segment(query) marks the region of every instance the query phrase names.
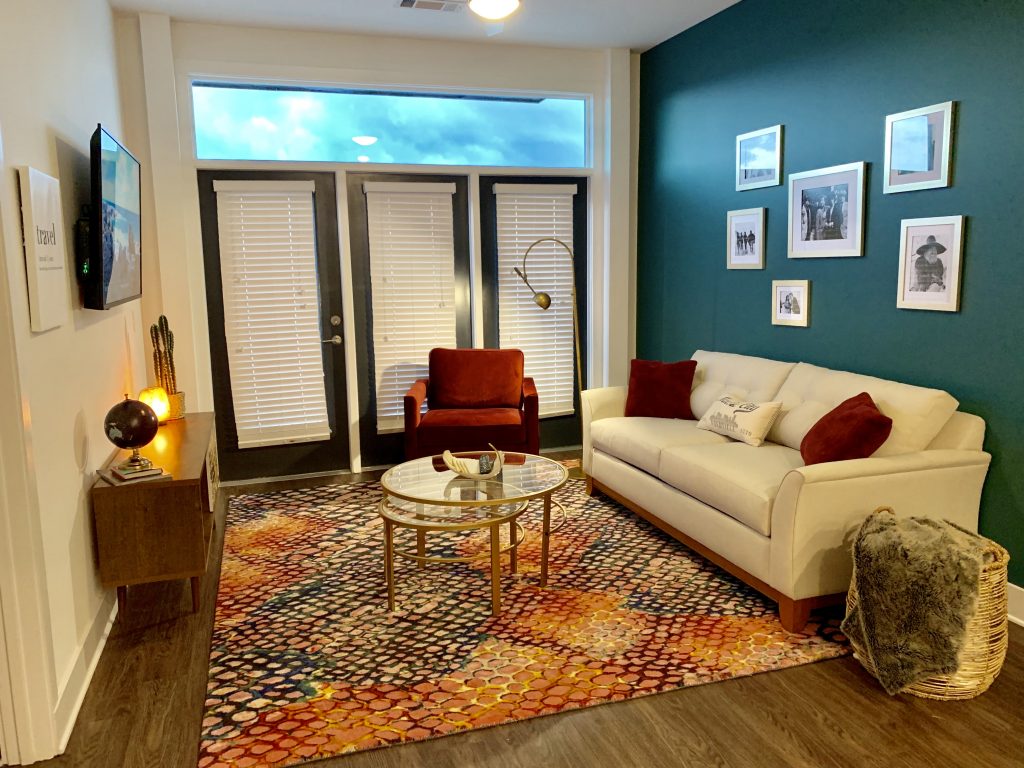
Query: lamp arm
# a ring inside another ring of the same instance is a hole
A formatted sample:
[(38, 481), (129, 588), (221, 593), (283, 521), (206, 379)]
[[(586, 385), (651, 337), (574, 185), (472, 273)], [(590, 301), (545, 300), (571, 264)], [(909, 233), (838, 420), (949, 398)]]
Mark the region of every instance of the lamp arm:
[(529, 255), (534, 248), (542, 243), (549, 242), (557, 243), (566, 251), (570, 260), (570, 274), (573, 317), (574, 343), (576, 362), (578, 392), (583, 393), (580, 339), (575, 277), (575, 258), (574, 253), (570, 246), (559, 238), (551, 237), (543, 237), (530, 244), (524, 254), (522, 261), (522, 269), (514, 266), (514, 271), (536, 296), (537, 292), (529, 283), (526, 273), (526, 262)]

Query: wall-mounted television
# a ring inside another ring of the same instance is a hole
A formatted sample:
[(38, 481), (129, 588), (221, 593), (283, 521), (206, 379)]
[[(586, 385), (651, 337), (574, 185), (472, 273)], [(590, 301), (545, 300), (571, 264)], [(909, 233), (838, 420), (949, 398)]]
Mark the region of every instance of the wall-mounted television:
[(91, 202), (88, 218), (88, 245), (79, 256), (78, 277), (82, 287), (84, 307), (92, 309), (107, 309), (139, 297), (142, 291), (142, 277), (140, 167), (139, 161), (99, 124), (91, 140)]

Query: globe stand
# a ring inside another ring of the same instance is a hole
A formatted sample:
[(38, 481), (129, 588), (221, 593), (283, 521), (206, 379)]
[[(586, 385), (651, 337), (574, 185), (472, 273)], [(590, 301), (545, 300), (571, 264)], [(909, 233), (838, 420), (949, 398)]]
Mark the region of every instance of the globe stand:
[(139, 448), (132, 448), (132, 454), (128, 459), (116, 466), (117, 469), (124, 471), (141, 471), (153, 467), (152, 461), (140, 455)]

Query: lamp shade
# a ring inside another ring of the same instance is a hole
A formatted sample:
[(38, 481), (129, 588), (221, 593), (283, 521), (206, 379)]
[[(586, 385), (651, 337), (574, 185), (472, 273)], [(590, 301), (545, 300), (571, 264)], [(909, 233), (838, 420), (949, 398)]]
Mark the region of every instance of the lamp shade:
[(168, 419), (170, 411), (170, 405), (168, 396), (165, 390), (160, 386), (143, 389), (140, 393), (138, 399), (150, 407), (156, 414), (159, 424), (164, 424)]

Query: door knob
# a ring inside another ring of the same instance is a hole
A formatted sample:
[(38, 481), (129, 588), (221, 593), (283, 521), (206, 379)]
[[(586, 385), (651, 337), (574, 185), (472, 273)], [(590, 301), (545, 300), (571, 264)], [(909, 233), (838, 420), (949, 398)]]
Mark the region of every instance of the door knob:
[(337, 346), (342, 345), (342, 337), (339, 335), (335, 335), (328, 339), (322, 340), (322, 344), (331, 344)]

